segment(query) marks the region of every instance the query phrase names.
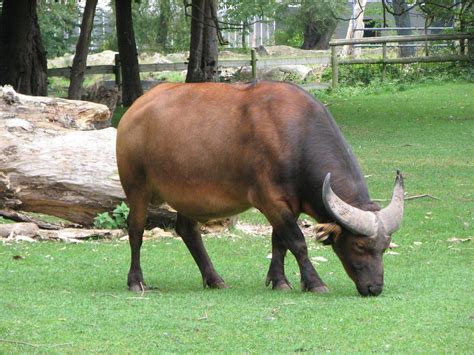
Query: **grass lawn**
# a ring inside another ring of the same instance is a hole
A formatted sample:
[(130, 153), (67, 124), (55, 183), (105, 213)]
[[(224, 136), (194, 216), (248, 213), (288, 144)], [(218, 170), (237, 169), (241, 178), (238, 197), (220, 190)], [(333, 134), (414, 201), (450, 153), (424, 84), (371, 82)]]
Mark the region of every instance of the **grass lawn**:
[[(231, 236), (205, 238), (208, 250), (218, 270), (232, 288), (223, 290), (202, 290), (200, 275), (183, 243), (173, 238), (145, 241), (142, 254), (142, 264), (147, 282), (160, 290), (136, 296), (125, 289), (129, 260), (129, 246), (123, 241), (92, 241), (77, 245), (52, 242), (0, 244), (0, 353), (38, 352), (107, 352), (130, 353), (157, 352), (327, 352), (455, 352), (472, 353), (474, 349), (474, 283), (473, 279), (474, 241), (448, 242), (450, 238), (468, 239), (474, 236), (474, 84), (462, 83), (413, 86), (402, 92), (346, 98), (324, 98), (360, 161), (373, 198), (390, 198), (396, 168), (401, 169), (405, 176), (406, 191), (410, 195), (430, 194), (438, 199), (424, 198), (407, 201), (403, 226), (393, 240), (401, 246), (385, 257), (385, 290), (378, 298), (361, 298), (330, 247), (317, 246), (309, 240), (311, 257), (321, 256), (328, 259), (316, 267), (331, 290), (330, 294), (318, 295), (298, 291), (299, 278), (294, 257), (287, 258), (287, 273), (296, 289), (288, 292), (274, 292), (263, 285), (269, 262), (266, 257), (271, 250), (269, 236), (259, 237), (233, 231)], [(246, 212), (241, 218), (259, 224), (254, 212)]]

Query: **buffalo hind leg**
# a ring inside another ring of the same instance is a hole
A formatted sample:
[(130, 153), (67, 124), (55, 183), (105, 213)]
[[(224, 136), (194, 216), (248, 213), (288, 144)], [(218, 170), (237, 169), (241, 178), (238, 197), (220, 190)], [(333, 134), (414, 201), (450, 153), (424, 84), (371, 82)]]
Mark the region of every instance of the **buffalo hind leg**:
[(188, 218), (179, 213), (177, 215), (176, 229), (175, 229), (177, 233), (183, 240), (194, 259), (202, 275), (204, 287), (217, 288), (226, 288), (227, 286), (223, 280), (216, 271), (207, 253), (202, 240), (201, 234), (195, 221)]
[(309, 259), (306, 242), (303, 234), (297, 224), (295, 216), (287, 209), (281, 209), (280, 211), (276, 211), (274, 207), (272, 212), (268, 213), (267, 217), (272, 225), (277, 237), (281, 239), (281, 243), (289, 249), (296, 258), (300, 270), (301, 278), (301, 287), (303, 291), (318, 292), (327, 292), (328, 288), (321, 279)]
[(140, 251), (142, 243), (143, 235), (147, 214), (147, 209), (149, 202), (145, 192), (141, 191), (136, 193), (128, 195), (128, 200), (130, 207), (130, 211), (128, 219), (128, 226), (129, 242), (131, 249), (131, 264), (128, 276), (128, 284), (129, 290), (136, 292), (142, 292), (148, 290), (149, 288), (144, 281), (140, 261)]
[(269, 269), (266, 280), (266, 287), (272, 282), (272, 288), (278, 290), (288, 290), (292, 288), (291, 284), (287, 279), (284, 272), (284, 260), (286, 255), (287, 249), (275, 232), (272, 232), (272, 257)]

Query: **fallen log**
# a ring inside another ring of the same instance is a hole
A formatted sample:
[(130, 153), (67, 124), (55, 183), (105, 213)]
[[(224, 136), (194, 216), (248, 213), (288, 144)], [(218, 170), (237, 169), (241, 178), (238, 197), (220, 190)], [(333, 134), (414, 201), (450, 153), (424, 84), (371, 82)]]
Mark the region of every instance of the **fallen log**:
[[(18, 94), (10, 86), (0, 87), (0, 209), (30, 211), (56, 216), (84, 226), (92, 226), (94, 217), (99, 213), (113, 210), (115, 206), (125, 199), (118, 175), (115, 156), (115, 148), (116, 128), (102, 128), (110, 125), (110, 114), (107, 106), (88, 102), (44, 97), (34, 97)], [(150, 212), (149, 225), (168, 226), (175, 222), (175, 212), (166, 207), (154, 208)]]
[(12, 224), (4, 224), (0, 225), (0, 239), (2, 242), (23, 241), (34, 242), (38, 240), (55, 240), (71, 242), (76, 242), (91, 238), (110, 239), (115, 239), (124, 237), (127, 233), (123, 230), (117, 229), (116, 230), (98, 229), (86, 229), (68, 228), (56, 230), (46, 230), (40, 229), (35, 223), (16, 223)]

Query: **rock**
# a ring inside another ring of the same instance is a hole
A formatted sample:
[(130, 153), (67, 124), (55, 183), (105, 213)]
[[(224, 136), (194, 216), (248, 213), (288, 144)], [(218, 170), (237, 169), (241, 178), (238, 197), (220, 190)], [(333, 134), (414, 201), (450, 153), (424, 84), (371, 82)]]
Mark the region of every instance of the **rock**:
[(305, 80), (308, 75), (312, 70), (311, 68), (303, 65), (283, 65), (275, 67), (265, 71), (261, 74), (261, 78), (265, 80), (287, 81), (291, 75), (291, 79), (295, 79), (301, 81)]
[(260, 56), (268, 56), (269, 54), (265, 47), (262, 45), (261, 45), (256, 48), (255, 49), (256, 53)]
[[(115, 84), (111, 85), (109, 83), (102, 82), (95, 84), (88, 88), (83, 90), (82, 100), (98, 103), (105, 105), (108, 107), (111, 113), (115, 112), (115, 109), (117, 105), (121, 104), (121, 99), (122, 93)], [(105, 128), (110, 126), (110, 119), (108, 121), (96, 128)]]

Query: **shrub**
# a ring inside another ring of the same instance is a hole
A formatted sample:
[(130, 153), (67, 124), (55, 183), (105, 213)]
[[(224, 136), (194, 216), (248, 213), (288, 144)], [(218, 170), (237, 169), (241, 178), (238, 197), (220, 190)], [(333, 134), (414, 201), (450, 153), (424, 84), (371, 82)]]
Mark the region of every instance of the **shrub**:
[[(474, 81), (474, 68), (468, 63), (416, 63), (414, 64), (405, 64), (387, 65), (386, 70), (386, 75), (383, 82), (389, 84), (420, 82), (465, 80)], [(380, 85), (382, 78), (382, 65), (367, 65), (359, 64), (357, 65), (343, 65), (339, 66), (339, 84), (342, 86), (365, 86), (373, 84)], [(331, 68), (329, 67), (324, 72), (322, 78), (325, 81), (331, 81)]]
[(129, 207), (123, 202), (117, 206), (113, 211), (111, 216), (109, 212), (99, 213), (94, 219), (94, 227), (101, 229), (123, 229), (127, 228), (127, 221), (129, 213)]

